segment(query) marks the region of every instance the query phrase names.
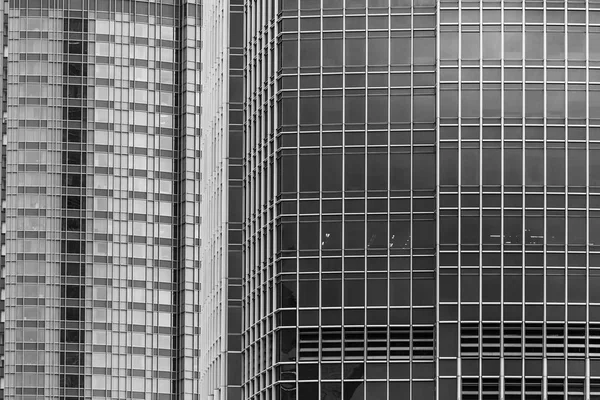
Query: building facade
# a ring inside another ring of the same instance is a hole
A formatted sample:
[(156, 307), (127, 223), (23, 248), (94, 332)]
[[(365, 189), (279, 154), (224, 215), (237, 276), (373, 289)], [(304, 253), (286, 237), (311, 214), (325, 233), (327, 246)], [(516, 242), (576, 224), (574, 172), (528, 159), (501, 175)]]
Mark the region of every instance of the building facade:
[(102, 398), (191, 399), (198, 393), (199, 327), (199, 165), (200, 5), (193, 1), (12, 1), (3, 3), (8, 16), (7, 69), (6, 214), (6, 242), (5, 397), (12, 399), (98, 399)]
[(600, 89), (599, 2), (583, 1), (284, 0), (245, 3), (244, 168), (243, 399), (393, 399), (592, 399), (600, 395), (598, 264), (597, 252), (598, 160)]
[(600, 195), (600, 0), (403, 0), (153, 1), (11, 0), (0, 5), (4, 19), (2, 197), (0, 305), (5, 305), (2, 394), (9, 399), (90, 399), (311, 400), (456, 399), (460, 400), (600, 399)]

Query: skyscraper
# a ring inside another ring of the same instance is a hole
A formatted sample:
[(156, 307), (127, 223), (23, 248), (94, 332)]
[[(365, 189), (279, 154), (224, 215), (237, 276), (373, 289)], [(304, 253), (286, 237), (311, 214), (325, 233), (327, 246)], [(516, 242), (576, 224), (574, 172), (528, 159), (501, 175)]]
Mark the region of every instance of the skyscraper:
[(7, 115), (2, 133), (7, 161), (2, 165), (5, 256), (4, 394), (7, 398), (264, 400), (499, 399), (593, 399), (600, 396), (600, 117), (600, 0), (565, 0), (356, 0), (204, 1), (69, 0), (11, 0), (0, 5), (6, 18), (3, 89)]
[[(207, 2), (204, 8), (205, 48), (204, 91), (203, 128), (203, 165), (212, 177), (205, 181), (204, 216), (213, 218), (202, 250), (211, 266), (213, 295), (205, 299), (214, 319), (209, 332), (212, 337), (206, 372), (207, 392), (217, 398), (238, 392), (225, 389), (241, 384), (243, 399), (566, 399), (591, 399), (600, 396), (600, 311), (598, 255), (599, 165), (600, 5), (599, 1), (359, 0), (246, 1), (242, 36), (236, 3)], [(237, 306), (238, 278), (242, 277), (242, 347), (228, 337), (238, 322), (228, 310)], [(241, 217), (231, 207), (240, 180), (244, 207)], [(242, 172), (237, 144), (240, 120), (243, 124)], [(242, 378), (232, 368), (241, 348)], [(242, 242), (242, 262), (237, 264), (237, 244)], [(241, 67), (244, 91), (239, 89)]]
[(197, 296), (199, 285), (199, 96), (200, 6), (194, 1), (151, 1), (14, 0), (4, 3), (8, 15), (7, 72), (8, 133), (6, 149), (6, 248), (5, 397), (11, 399), (57, 398), (64, 399), (94, 398), (191, 399), (198, 391), (199, 334)]

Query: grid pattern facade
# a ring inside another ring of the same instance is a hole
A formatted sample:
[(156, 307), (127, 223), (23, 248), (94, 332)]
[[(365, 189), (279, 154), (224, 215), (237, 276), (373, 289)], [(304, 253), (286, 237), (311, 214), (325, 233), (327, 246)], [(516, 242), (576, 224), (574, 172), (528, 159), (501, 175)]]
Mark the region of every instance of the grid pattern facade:
[(350, 1), (249, 2), (246, 17), (246, 208), (246, 244), (244, 365), (245, 399), (314, 399), (385, 399), (400, 395), (416, 399), (433, 398), (435, 391), (435, 218), (435, 169), (436, 1), (420, 1), (415, 3)]
[(595, 1), (505, 1), (501, 2), (443, 1), (439, 3), (438, 143), (439, 223), (438, 315), (439, 398), (485, 399), (489, 398), (520, 399), (524, 398), (571, 399), (596, 398), (600, 374), (597, 347), (600, 318), (598, 303), (598, 206), (599, 202), (598, 129), (600, 60), (599, 29), (600, 4)]
[(417, 399), (546, 399), (591, 398), (600, 395), (598, 352), (597, 236), (598, 138), (600, 44), (600, 3), (593, 1), (485, 1), (473, 0), (285, 1), (245, 3), (244, 291), (243, 394), (248, 399), (386, 399), (395, 396)]
[(199, 23), (200, 8), (195, 2), (153, 2), (11, 1), (9, 10), (8, 49), (7, 240), (6, 397), (13, 399), (56, 398), (135, 398), (158, 399), (191, 398), (198, 393), (198, 381), (199, 199)]
[(4, 27), (1, 37), (0, 47), (3, 51), (0, 68), (2, 75), (0, 86), (2, 97), (2, 122), (1, 129), (2, 139), (1, 146), (2, 150), (0, 163), (0, 267), (0, 398), (4, 397), (4, 324), (5, 318), (4, 311), (5, 289), (4, 279), (5, 273), (5, 261), (6, 249), (5, 245), (6, 231), (6, 218), (5, 214), (6, 210), (6, 154), (7, 132), (7, 63), (8, 15), (7, 16), (8, 9), (5, 4), (0, 4), (0, 26)]
[(201, 351), (200, 362), (200, 395), (202, 399), (227, 400), (241, 399), (241, 382), (242, 360), (241, 346), (242, 314), (242, 202), (243, 96), (243, 2), (236, 0), (227, 2), (212, 0), (203, 2), (202, 90), (201, 185), (202, 202), (200, 206), (202, 219), (201, 254), (202, 265), (200, 303), (201, 307), (200, 324), (201, 329), (200, 340)]

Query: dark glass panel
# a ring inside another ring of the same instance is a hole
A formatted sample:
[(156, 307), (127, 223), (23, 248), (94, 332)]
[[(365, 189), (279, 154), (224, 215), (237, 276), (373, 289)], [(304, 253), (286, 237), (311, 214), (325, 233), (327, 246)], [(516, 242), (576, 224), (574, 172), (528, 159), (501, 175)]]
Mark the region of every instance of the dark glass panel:
[(369, 38), (368, 41), (369, 50), (368, 55), (369, 58), (368, 63), (371, 66), (388, 66), (388, 47), (389, 43), (388, 38), (384, 37), (375, 37), (373, 38)]
[[(416, 152), (413, 156), (413, 189), (418, 190), (433, 190), (435, 186), (436, 165), (435, 154), (432, 152)], [(424, 149), (425, 151), (429, 151), (429, 149)]]
[(63, 70), (64, 75), (73, 76), (79, 76), (77, 77), (85, 76), (87, 73), (87, 69), (85, 64), (75, 63), (65, 63), (64, 66), (64, 72)]
[(296, 192), (297, 188), (296, 186), (297, 180), (297, 159), (295, 155), (283, 155), (280, 159), (279, 171), (278, 172), (280, 177), (279, 181), (279, 185), (281, 192)]
[(319, 248), (319, 222), (301, 222), (299, 225), (299, 250), (315, 250)]
[(413, 381), (413, 399), (431, 399), (435, 398), (435, 385), (433, 381)]
[(544, 114), (544, 95), (543, 88), (539, 87), (527, 87), (525, 95), (525, 102), (526, 100), (525, 109), (526, 117), (531, 117), (542, 118)]
[(440, 91), (440, 117), (445, 118), (458, 118), (458, 90), (452, 90), (446, 89)]
[(390, 100), (390, 107), (391, 113), (390, 118), (390, 122), (397, 123), (407, 123), (411, 122), (411, 98), (409, 94), (396, 94), (392, 93)]
[(458, 244), (458, 216), (444, 216), (443, 214), (440, 218), (440, 244)]
[(341, 124), (343, 121), (343, 98), (340, 96), (325, 96), (323, 100), (323, 112), (322, 116), (323, 124)]
[(544, 292), (544, 288), (543, 273), (541, 269), (526, 269), (525, 274), (525, 300), (528, 302), (539, 302), (543, 301)]
[(410, 306), (411, 289), (410, 280), (410, 275), (406, 274), (399, 274), (391, 277), (390, 284), (390, 306)]
[(321, 387), (321, 399), (334, 400), (342, 400), (342, 395), (341, 382), (322, 382)]
[(324, 249), (341, 249), (341, 232), (341, 222), (323, 222), (322, 229), (322, 236), (321, 247)]
[(440, 38), (441, 60), (458, 60), (458, 32), (448, 31), (444, 31)]
[(431, 248), (435, 247), (436, 236), (435, 223), (433, 220), (413, 220), (413, 242), (412, 244), (414, 248)]
[(367, 156), (368, 169), (367, 167), (367, 190), (387, 190), (387, 186), (388, 160), (387, 153), (369, 153)]
[[(585, 47), (586, 41), (585, 32), (568, 31), (568, 60), (585, 60), (586, 56), (586, 51)], [(580, 28), (585, 29), (584, 26)]]
[(346, 190), (364, 190), (365, 184), (365, 159), (364, 154), (347, 154), (345, 162), (345, 176)]
[(322, 191), (341, 191), (342, 187), (342, 154), (323, 154), (323, 165), (322, 172), (323, 186)]
[(414, 64), (429, 65), (433, 65), (435, 62), (436, 49), (435, 48), (435, 37), (417, 37), (419, 36), (413, 38), (414, 42)]
[(319, 305), (319, 280), (311, 276), (307, 277), (300, 275), (299, 287), (298, 291), (299, 305), (301, 307), (315, 307)]
[(454, 269), (453, 271), (441, 271), (440, 276), (439, 289), (440, 287), (440, 301), (447, 301), (456, 302), (458, 299), (458, 278), (457, 273)]
[(546, 53), (548, 59), (555, 59), (564, 60), (565, 56), (565, 37), (564, 32), (557, 32), (546, 32)]
[(548, 148), (547, 151), (546, 167), (547, 175), (547, 184), (553, 186), (565, 186), (565, 152), (564, 148)]
[(346, 97), (346, 123), (364, 124), (365, 120), (365, 96), (356, 96), (350, 95)]
[(482, 244), (500, 244), (501, 232), (501, 218), (499, 212), (492, 212), (484, 210), (482, 221)]
[(478, 88), (467, 88), (463, 87), (461, 94), (462, 105), (461, 112), (463, 117), (475, 117), (475, 118), (480, 116), (480, 92)]
[(523, 286), (521, 271), (520, 269), (514, 271), (505, 269), (504, 274), (504, 301), (509, 302), (518, 302), (522, 301), (522, 284)]
[(499, 302), (501, 297), (501, 286), (502, 282), (499, 270), (495, 271), (487, 271), (485, 269), (482, 278), (482, 300), (485, 302)]
[(406, 249), (410, 248), (411, 244), (410, 227), (410, 222), (407, 216), (405, 220), (400, 219), (396, 216), (392, 216), (390, 223), (390, 248), (397, 249)]
[(512, 60), (522, 60), (522, 32), (504, 31), (504, 49), (505, 59)]
[(408, 37), (391, 37), (391, 65), (411, 65), (411, 38), (407, 36)]
[(461, 269), (461, 301), (465, 302), (474, 301), (476, 302), (479, 301), (479, 271), (475, 269)]
[(309, 155), (305, 154), (300, 156), (299, 160), (300, 162), (300, 192), (315, 192), (319, 191), (320, 182), (318, 178), (320, 174), (321, 170), (320, 162), (320, 158), (318, 154), (314, 155), (313, 154)]
[(295, 307), (297, 306), (296, 293), (296, 281), (295, 276), (284, 275), (286, 276), (283, 276), (278, 288), (279, 296), (278, 307), (284, 308)]
[(281, 60), (280, 62), (282, 67), (296, 67), (298, 64), (298, 42), (294, 39), (292, 40), (282, 40), (281, 45)]
[(585, 270), (573, 270), (568, 272), (568, 302), (577, 302), (582, 303), (586, 302), (587, 286), (587, 282)]
[(435, 97), (436, 96), (432, 95), (419, 94), (414, 96), (413, 100), (414, 102), (413, 122), (424, 122), (433, 123), (435, 120)]
[(442, 147), (440, 150), (440, 166), (439, 170), (440, 176), (440, 185), (448, 185), (453, 186), (458, 185), (458, 148), (446, 148)]
[(366, 385), (366, 398), (376, 400), (388, 400), (387, 391), (387, 386), (386, 382), (368, 381)]
[(586, 94), (585, 90), (568, 90), (568, 118), (585, 118), (587, 110)]
[(349, 66), (364, 66), (366, 62), (366, 38), (346, 38), (346, 59), (345, 64)]
[(593, 32), (591, 31), (587, 34), (589, 34), (589, 59), (592, 61), (600, 61), (600, 32)]
[(480, 57), (480, 43), (479, 45), (480, 37), (480, 32), (463, 31), (461, 35), (462, 41), (462, 60), (478, 60)]
[(505, 185), (520, 186), (522, 185), (522, 148), (505, 148), (505, 168), (504, 175)]
[(434, 304), (436, 295), (435, 290), (435, 278), (424, 277), (422, 278), (415, 275), (412, 282), (412, 290), (413, 305), (418, 306), (425, 306)]
[(509, 88), (505, 90), (504, 107), (504, 116), (511, 118), (522, 118), (522, 111), (523, 93), (522, 88)]
[(61, 330), (61, 341), (65, 342), (66, 343), (83, 343), (84, 341), (84, 337), (83, 333), (85, 333), (78, 330)]
[(368, 123), (388, 123), (388, 97), (380, 95), (370, 95), (368, 98)]
[(590, 218), (589, 225), (589, 244), (593, 246), (599, 246), (600, 244), (600, 221), (597, 216), (593, 216), (591, 220)]
[(332, 38), (323, 38), (323, 67), (341, 67), (343, 64), (343, 43), (342, 39)]
[(479, 185), (480, 160), (479, 155), (479, 148), (463, 148), (461, 155), (461, 184), (466, 186), (473, 185)]
[(522, 244), (522, 217), (515, 215), (505, 215), (504, 220), (504, 244)]
[(571, 214), (568, 218), (568, 245), (585, 245), (587, 241), (586, 233), (587, 223), (585, 215), (575, 215)]
[(546, 279), (547, 297), (547, 301), (552, 302), (565, 302), (565, 277), (563, 269), (548, 269)]
[(321, 112), (320, 103), (320, 99), (317, 97), (300, 97), (300, 124), (309, 124), (318, 125), (320, 122), (320, 110)]
[(298, 399), (319, 399), (319, 386), (318, 382), (302, 382), (298, 384)]
[(64, 285), (63, 288), (63, 292), (62, 297), (68, 298), (79, 299), (83, 293), (81, 290), (81, 286), (77, 285)]
[(294, 223), (287, 222), (281, 224), (279, 228), (280, 232), (279, 241), (281, 250), (296, 250), (296, 224)]
[(462, 244), (480, 244), (479, 229), (479, 216), (464, 216), (464, 214), (461, 218), (461, 240)]
[(387, 304), (388, 295), (387, 290), (388, 281), (384, 278), (374, 277), (369, 277), (367, 280), (367, 306), (382, 306)]
[(364, 222), (360, 221), (346, 221), (345, 226), (345, 249), (364, 249), (365, 245), (364, 228)]
[(502, 55), (501, 38), (501, 33), (497, 27), (489, 27), (485, 26), (482, 36), (483, 44), (483, 60), (500, 60)]
[(342, 304), (342, 291), (341, 278), (337, 275), (330, 279), (325, 275), (321, 281), (321, 299), (323, 307), (340, 307)]
[(85, 320), (85, 309), (82, 309), (74, 307), (63, 307), (62, 310), (62, 314), (61, 319), (69, 321), (77, 321), (81, 320), (81, 321)]
[(546, 236), (548, 244), (565, 244), (565, 220), (564, 216), (556, 215), (548, 215), (547, 222), (547, 232)]
[(315, 66), (319, 66), (321, 62), (321, 48), (319, 39), (309, 39), (301, 37), (300, 44), (300, 67)]
[(344, 307), (353, 306), (364, 306), (365, 284), (364, 277), (360, 276), (356, 277), (353, 275), (346, 275), (344, 283)]
[(388, 244), (387, 221), (383, 220), (384, 221), (369, 221), (367, 225), (367, 247), (371, 249), (382, 248), (387, 248)]
[(544, 184), (544, 152), (543, 148), (537, 148), (527, 147), (525, 150), (525, 184), (539, 186)]

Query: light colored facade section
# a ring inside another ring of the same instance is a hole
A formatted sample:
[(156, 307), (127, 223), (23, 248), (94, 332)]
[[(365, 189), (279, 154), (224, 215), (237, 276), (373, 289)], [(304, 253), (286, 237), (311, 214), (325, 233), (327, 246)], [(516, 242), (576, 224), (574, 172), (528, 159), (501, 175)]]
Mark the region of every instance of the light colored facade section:
[(203, 2), (203, 21), (202, 32), (203, 40), (202, 57), (203, 63), (202, 90), (201, 187), (201, 215), (202, 219), (201, 240), (201, 314), (200, 318), (201, 334), (201, 350), (200, 363), (202, 367), (200, 378), (201, 397), (212, 400), (223, 400), (227, 398), (226, 352), (227, 336), (226, 332), (227, 314), (227, 205), (228, 105), (228, 17), (227, 2), (216, 0)]
[[(62, 82), (54, 80), (40, 81), (25, 85), (18, 85), (20, 77), (32, 72), (40, 76), (56, 76), (62, 74), (62, 60), (56, 61), (54, 55), (62, 51), (62, 12), (56, 11), (45, 17), (31, 18), (19, 17), (19, 10), (9, 10), (9, 59), (8, 94), (9, 98), (8, 115), (8, 142), (24, 141), (36, 145), (36, 150), (16, 152), (9, 144), (7, 154), (7, 195), (6, 320), (6, 368), (6, 387), (13, 388), (6, 391), (6, 398), (15, 398), (13, 390), (18, 387), (30, 386), (47, 388), (45, 395), (50, 397), (59, 395), (59, 369), (58, 365), (61, 321), (60, 265), (61, 227), (62, 146), (60, 145), (62, 133)], [(18, 68), (19, 54), (36, 54), (47, 56), (46, 60), (24, 65), (22, 69)], [(13, 99), (28, 96), (48, 99), (45, 105), (19, 106)], [(43, 120), (48, 123), (44, 129), (19, 127), (18, 120)], [(17, 351), (15, 345), (16, 340), (37, 342), (38, 346), (42, 345), (45, 351), (39, 353), (35, 347)], [(47, 33), (47, 38), (32, 39), (19, 39), (20, 30)], [(46, 368), (43, 375), (33, 372), (16, 372), (15, 364)], [(29, 162), (44, 165), (46, 170), (20, 171), (18, 166)], [(44, 325), (43, 329), (21, 326), (17, 328), (16, 321), (36, 321)], [(26, 231), (45, 232), (44, 237), (26, 238), (22, 235)], [(17, 307), (17, 299), (33, 300)], [(38, 253), (26, 258), (18, 255)], [(32, 211), (20, 213), (19, 209)]]
[(7, 197), (7, 281), (6, 356), (7, 398), (141, 398), (162, 400), (198, 398), (199, 276), (199, 79), (200, 7), (193, 1), (171, 3), (133, 2), (127, 5), (99, 2), (96, 9), (71, 7), (63, 9), (16, 7), (9, 10)]

